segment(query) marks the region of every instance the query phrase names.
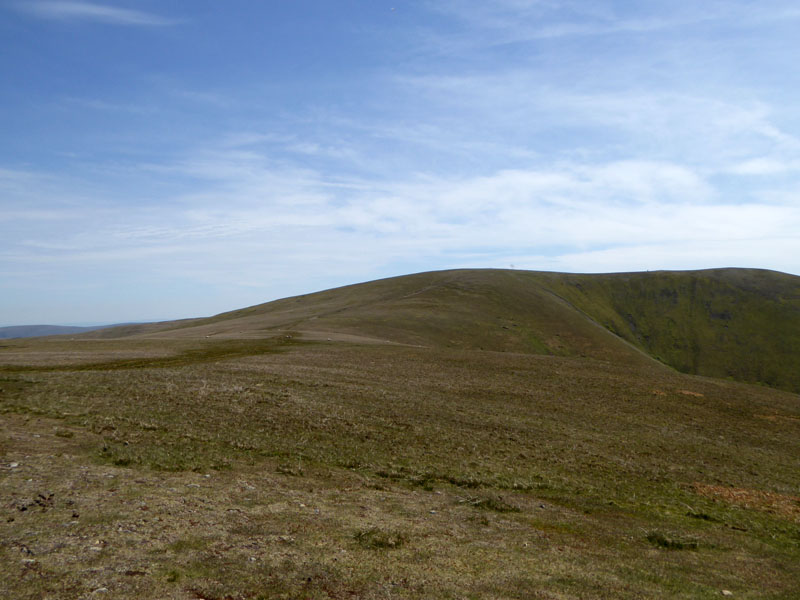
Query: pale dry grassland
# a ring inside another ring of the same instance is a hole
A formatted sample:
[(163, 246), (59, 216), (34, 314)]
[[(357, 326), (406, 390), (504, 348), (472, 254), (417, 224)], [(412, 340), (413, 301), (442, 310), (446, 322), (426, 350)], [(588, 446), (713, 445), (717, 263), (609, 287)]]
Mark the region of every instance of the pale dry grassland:
[(77, 359), (44, 342), (6, 343), (0, 355), (0, 479), (0, 598), (174, 598), (178, 599), (335, 598), (717, 598), (727, 589), (736, 598), (800, 598), (800, 520), (793, 509), (800, 491), (800, 397), (766, 388), (679, 374), (657, 364), (617, 365), (592, 359), (327, 342), (303, 342), (285, 336), (274, 340), (80, 342)]

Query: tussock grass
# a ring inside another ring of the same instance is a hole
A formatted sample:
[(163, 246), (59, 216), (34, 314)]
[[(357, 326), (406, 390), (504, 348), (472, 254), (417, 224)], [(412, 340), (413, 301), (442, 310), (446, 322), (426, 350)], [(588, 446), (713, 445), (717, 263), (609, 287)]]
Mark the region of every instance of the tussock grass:
[(519, 508), (509, 503), (499, 496), (488, 496), (484, 497), (468, 497), (462, 499), (459, 501), (475, 508), (503, 513), (520, 512)]
[(657, 547), (669, 550), (698, 550), (699, 544), (697, 540), (689, 539), (680, 539), (672, 537), (668, 537), (664, 534), (660, 532), (651, 532), (645, 537), (649, 542)]
[(374, 527), (369, 529), (359, 531), (354, 534), (354, 539), (361, 547), (369, 549), (395, 549), (404, 545), (407, 541), (407, 537), (403, 532), (387, 531)]

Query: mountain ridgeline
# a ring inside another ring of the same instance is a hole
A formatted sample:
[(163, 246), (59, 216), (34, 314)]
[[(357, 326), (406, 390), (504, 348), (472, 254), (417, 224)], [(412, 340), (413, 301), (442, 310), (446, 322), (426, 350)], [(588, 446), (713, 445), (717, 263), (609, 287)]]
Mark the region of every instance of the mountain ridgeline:
[(716, 269), (703, 271), (602, 274), (568, 274), (511, 270), (456, 270), (424, 273), (379, 280), (276, 301), (205, 318), (126, 330), (109, 329), (87, 335), (97, 337), (128, 335), (229, 338), (295, 335), (305, 339), (353, 341), (363, 343), (396, 343), (450, 348), (585, 357), (633, 365), (660, 361), (682, 372), (762, 384), (800, 393), (800, 277), (764, 270), (740, 269)]

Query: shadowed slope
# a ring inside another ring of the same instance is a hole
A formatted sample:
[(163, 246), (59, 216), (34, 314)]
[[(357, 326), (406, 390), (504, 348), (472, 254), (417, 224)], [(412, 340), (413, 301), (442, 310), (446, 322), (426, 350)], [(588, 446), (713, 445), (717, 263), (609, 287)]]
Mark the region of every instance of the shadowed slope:
[(605, 327), (666, 363), (683, 372), (764, 384), (800, 393), (800, 277), (770, 271), (747, 269), (717, 269), (691, 272), (662, 272), (617, 274), (597, 276), (577, 275), (541, 275), (549, 280), (548, 285)]

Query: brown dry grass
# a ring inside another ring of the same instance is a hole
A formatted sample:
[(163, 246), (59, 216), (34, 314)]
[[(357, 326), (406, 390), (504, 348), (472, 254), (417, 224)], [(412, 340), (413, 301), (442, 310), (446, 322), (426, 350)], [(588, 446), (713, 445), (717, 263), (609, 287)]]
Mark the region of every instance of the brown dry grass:
[[(122, 342), (81, 345), (81, 352), (97, 353), (90, 366), (56, 362), (24, 370), (8, 364), (0, 377), (0, 596), (11, 598), (268, 598), (714, 598), (725, 588), (742, 598), (791, 598), (800, 581), (800, 531), (793, 516), (713, 500), (691, 484), (761, 490), (788, 497), (798, 488), (800, 445), (794, 424), (752, 418), (772, 411), (798, 416), (797, 396), (767, 389), (680, 375), (657, 365), (628, 365), (578, 358), (328, 342), (269, 345), (259, 341), (159, 340), (134, 347), (151, 355), (131, 365), (106, 351), (123, 351)], [(34, 358), (51, 347), (28, 342)]]
[(758, 510), (800, 521), (800, 496), (794, 496), (759, 490), (727, 487), (697, 483), (693, 487), (701, 495), (745, 508)]

